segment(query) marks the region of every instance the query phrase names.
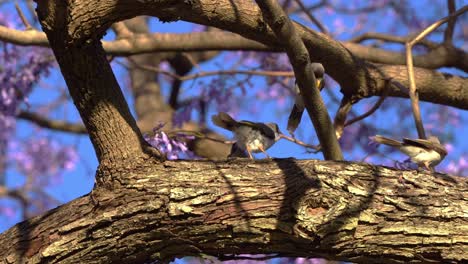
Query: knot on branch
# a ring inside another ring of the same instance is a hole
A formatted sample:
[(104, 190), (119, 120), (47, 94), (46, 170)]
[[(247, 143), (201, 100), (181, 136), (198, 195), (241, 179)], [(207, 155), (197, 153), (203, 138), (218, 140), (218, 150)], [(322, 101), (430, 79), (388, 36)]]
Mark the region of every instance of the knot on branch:
[[(349, 228), (349, 223), (352, 219), (348, 221), (347, 214), (347, 209), (349, 206), (349, 199), (340, 196), (338, 200), (328, 198), (321, 191), (317, 190), (315, 192), (309, 193), (298, 203), (297, 212), (297, 222), (294, 227), (294, 232), (299, 236), (307, 239), (322, 238), (330, 234), (335, 233), (343, 228)], [(352, 229), (357, 225), (357, 221), (353, 226)]]

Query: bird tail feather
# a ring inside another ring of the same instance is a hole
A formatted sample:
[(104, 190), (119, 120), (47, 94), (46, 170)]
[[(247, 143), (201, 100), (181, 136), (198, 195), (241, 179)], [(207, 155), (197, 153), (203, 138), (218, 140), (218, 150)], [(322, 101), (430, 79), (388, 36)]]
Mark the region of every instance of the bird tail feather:
[(373, 140), (378, 143), (390, 146), (398, 147), (402, 146), (402, 142), (389, 138), (383, 136), (377, 135), (373, 137)]
[(218, 115), (213, 115), (212, 117), (212, 121), (215, 125), (225, 129), (228, 130), (232, 131), (238, 126), (238, 122), (232, 118), (229, 114), (223, 112), (219, 112)]
[(287, 129), (290, 133), (294, 133), (294, 132), (297, 128), (301, 120), (304, 110), (305, 109), (300, 110), (295, 103), (288, 119)]

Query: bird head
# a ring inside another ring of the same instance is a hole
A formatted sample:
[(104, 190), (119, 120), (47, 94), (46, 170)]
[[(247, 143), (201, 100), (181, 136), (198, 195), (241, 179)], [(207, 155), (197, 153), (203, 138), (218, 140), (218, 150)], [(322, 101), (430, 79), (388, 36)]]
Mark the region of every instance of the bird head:
[(266, 123), (267, 126), (274, 131), (275, 137), (275, 141), (279, 140), (281, 132), (278, 125), (275, 123)]
[(312, 70), (314, 73), (316, 80), (316, 87), (320, 90), (322, 90), (325, 84), (324, 80), (324, 76), (325, 70), (322, 64), (320, 63), (312, 63), (311, 66)]

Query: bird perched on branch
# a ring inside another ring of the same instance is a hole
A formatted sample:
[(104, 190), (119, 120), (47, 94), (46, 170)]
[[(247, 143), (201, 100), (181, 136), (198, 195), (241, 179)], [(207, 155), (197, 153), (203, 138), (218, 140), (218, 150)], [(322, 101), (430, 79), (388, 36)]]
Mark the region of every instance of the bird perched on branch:
[(409, 156), (411, 161), (419, 166), (423, 165), (427, 169), (433, 171), (432, 167), (436, 166), (444, 159), (447, 154), (446, 148), (442, 145), (437, 137), (433, 136), (428, 137), (428, 139), (412, 139), (404, 138), (402, 142), (393, 139), (378, 135), (377, 135), (372, 138), (375, 142), (386, 145), (396, 148), (405, 154)]
[(217, 115), (213, 115), (212, 118), (213, 123), (218, 126), (227, 130), (234, 132), (236, 140), (236, 145), (242, 150), (246, 151), (251, 159), (253, 159), (252, 152), (256, 153), (263, 152), (268, 157), (266, 150), (271, 147), (274, 143), (280, 139), (281, 133), (277, 124), (275, 123), (265, 123), (245, 121), (237, 121), (226, 113), (221, 112)]
[[(295, 103), (288, 119), (287, 129), (291, 135), (293, 135), (299, 124), (301, 120), (305, 107), (304, 101), (299, 88), (296, 81), (295, 86), (295, 91), (296, 95), (295, 99)], [(313, 72), (315, 76), (316, 82), (316, 87), (320, 90), (322, 90), (324, 86), (324, 76), (325, 70), (322, 64), (318, 63), (312, 63), (311, 66)]]

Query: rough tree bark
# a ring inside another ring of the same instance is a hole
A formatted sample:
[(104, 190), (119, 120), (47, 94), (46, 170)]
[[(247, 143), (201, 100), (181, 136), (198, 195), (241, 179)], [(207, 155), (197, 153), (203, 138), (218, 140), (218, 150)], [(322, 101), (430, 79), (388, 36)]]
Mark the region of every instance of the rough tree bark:
[[(122, 172), (122, 187), (110, 190), (98, 189), (92, 198), (100, 202), (95, 206), (89, 195), (82, 197), (42, 215), (21, 223), (0, 236), (0, 263), (110, 263), (143, 263), (153, 260), (170, 260), (176, 257), (207, 254), (228, 258), (230, 254), (250, 253), (255, 254), (280, 254), (284, 256), (323, 257), (365, 263), (415, 263), (468, 261), (468, 178), (404, 171), (358, 163), (285, 159), (252, 162), (242, 159), (225, 162), (184, 162), (146, 163), (128, 173)], [(398, 184), (398, 177), (401, 173), (407, 181), (406, 185)]]
[[(256, 161), (237, 159), (221, 162), (197, 161), (166, 162), (144, 142), (112, 72), (99, 39), (111, 23), (139, 15), (154, 15), (166, 20), (183, 19), (225, 28), (267, 44), (276, 43), (274, 35), (261, 18), (257, 7), (245, 0), (234, 8), (233, 1), (128, 1), (38, 1), (38, 16), (56, 56), (75, 104), (80, 112), (100, 162), (96, 175), (96, 186), (91, 193), (39, 216), (23, 222), (0, 235), (0, 263), (141, 263), (154, 260), (169, 260), (179, 256), (208, 254), (218, 256), (240, 253), (271, 254), (278, 253), (284, 256), (321, 257), (367, 263), (399, 263), (468, 262), (468, 179), (460, 177), (398, 170), (358, 163), (287, 159)], [(340, 45), (319, 34), (303, 29), (301, 35), (313, 60), (322, 62), (341, 83), (349, 80), (351, 95), (361, 94), (361, 83), (368, 90), (381, 89), (373, 74), (387, 74), (383, 67), (361, 62)], [(400, 174), (407, 180), (406, 185), (397, 184)], [(440, 97), (448, 96), (438, 90)]]

